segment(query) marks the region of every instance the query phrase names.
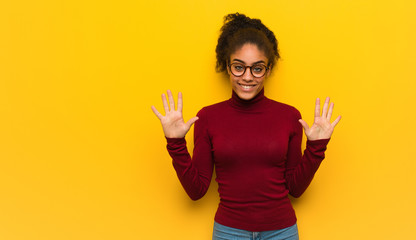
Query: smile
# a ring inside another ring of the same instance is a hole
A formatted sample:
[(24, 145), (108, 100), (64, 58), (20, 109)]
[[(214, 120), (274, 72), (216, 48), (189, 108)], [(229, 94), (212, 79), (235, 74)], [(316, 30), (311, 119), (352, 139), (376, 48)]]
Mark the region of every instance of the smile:
[(248, 85), (238, 84), (245, 90), (249, 90), (256, 86), (257, 85)]

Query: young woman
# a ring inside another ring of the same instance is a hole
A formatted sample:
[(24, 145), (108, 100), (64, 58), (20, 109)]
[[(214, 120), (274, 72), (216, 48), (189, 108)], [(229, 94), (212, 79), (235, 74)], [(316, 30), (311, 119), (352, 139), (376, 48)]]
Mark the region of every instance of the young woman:
[[(201, 198), (206, 192), (210, 183), (214, 167), (219, 188), (220, 203), (215, 217), (213, 239), (299, 239), (295, 214), (287, 194), (298, 197), (306, 190), (324, 157), (324, 152), (335, 127), (340, 119), (340, 115), (334, 122), (330, 122), (334, 103), (329, 104), (329, 98), (324, 102), (321, 116), (320, 109), (320, 100), (316, 99), (314, 124), (310, 127), (302, 118), (298, 110), (293, 107), (267, 98), (264, 94), (264, 82), (269, 76), (279, 56), (275, 35), (259, 19), (252, 19), (239, 13), (226, 15), (216, 49), (218, 72), (227, 72), (233, 92), (230, 99), (201, 109), (196, 116), (185, 123), (182, 116), (182, 94), (178, 94), (177, 110), (171, 91), (167, 92), (168, 99), (162, 94), (162, 100), (165, 112), (164, 116), (152, 105), (152, 110), (161, 122), (167, 142), (167, 148), (180, 181), (189, 196), (194, 200)], [(187, 151), (185, 136), (195, 122), (193, 158)], [(307, 142), (303, 157), (301, 152), (302, 134), (302, 126), (307, 137)]]

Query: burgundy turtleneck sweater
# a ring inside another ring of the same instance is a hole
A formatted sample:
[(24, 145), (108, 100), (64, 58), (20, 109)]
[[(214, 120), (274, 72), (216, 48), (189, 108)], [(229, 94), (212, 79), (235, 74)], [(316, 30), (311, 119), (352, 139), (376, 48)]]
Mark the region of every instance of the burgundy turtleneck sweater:
[(288, 105), (271, 100), (264, 96), (264, 88), (258, 95), (250, 100), (241, 100), (234, 91), (231, 99), (202, 108), (197, 115), (199, 119), (194, 125), (194, 149), (192, 158), (188, 153), (185, 138), (167, 138), (167, 148), (173, 160), (173, 165), (180, 181), (188, 195), (194, 200), (201, 198), (206, 192), (210, 184), (214, 167), (219, 188), (220, 202), (214, 221), (226, 226), (251, 231), (263, 231), (283, 229), (296, 223), (296, 216), (287, 194), (298, 197), (306, 190), (324, 157), (324, 153), (329, 139), (307, 141), (306, 148), (302, 157), (301, 146), (303, 131), (301, 124), (297, 121), (302, 117), (298, 110)]

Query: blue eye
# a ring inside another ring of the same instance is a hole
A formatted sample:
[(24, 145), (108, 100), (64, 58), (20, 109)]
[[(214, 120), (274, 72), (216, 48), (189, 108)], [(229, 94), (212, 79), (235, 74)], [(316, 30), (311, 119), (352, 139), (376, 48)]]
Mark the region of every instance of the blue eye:
[(264, 69), (265, 71), (265, 67), (261, 65), (255, 65), (257, 66), (253, 66), (253, 71), (257, 73), (261, 73)]
[(233, 65), (233, 67), (236, 71), (240, 72), (245, 70), (243, 69), (245, 69), (243, 65)]

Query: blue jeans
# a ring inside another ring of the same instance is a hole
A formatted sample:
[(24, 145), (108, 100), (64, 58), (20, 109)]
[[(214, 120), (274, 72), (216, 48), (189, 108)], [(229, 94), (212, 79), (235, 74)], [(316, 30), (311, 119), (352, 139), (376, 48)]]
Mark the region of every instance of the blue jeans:
[(214, 221), (214, 227), (212, 240), (299, 240), (298, 229), (296, 224), (290, 227), (279, 230), (266, 231), (258, 232), (254, 232), (233, 228), (222, 225)]

